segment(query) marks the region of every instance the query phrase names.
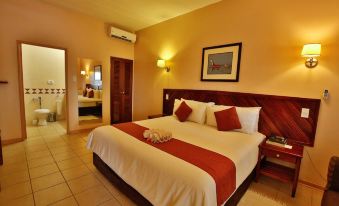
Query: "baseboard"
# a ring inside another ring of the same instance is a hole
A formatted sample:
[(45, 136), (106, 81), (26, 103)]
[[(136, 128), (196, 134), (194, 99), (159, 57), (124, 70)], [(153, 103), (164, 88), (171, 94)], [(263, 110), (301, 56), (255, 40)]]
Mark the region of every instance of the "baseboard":
[(23, 138), (14, 138), (16, 139), (11, 139), (1, 140), (2, 145), (8, 145), (16, 143), (23, 141)]
[(307, 181), (301, 180), (299, 178), (299, 182), (303, 184), (320, 190), (325, 190), (325, 187), (317, 185), (318, 184), (311, 183)]

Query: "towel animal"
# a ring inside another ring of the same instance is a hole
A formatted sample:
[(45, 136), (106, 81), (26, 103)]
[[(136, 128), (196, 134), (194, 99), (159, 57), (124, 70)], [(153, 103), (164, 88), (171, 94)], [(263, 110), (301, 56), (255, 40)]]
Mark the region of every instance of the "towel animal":
[(144, 138), (145, 138), (149, 141), (150, 141), (154, 143), (161, 143), (169, 141), (172, 137), (172, 133), (164, 130), (158, 129), (148, 129), (150, 130), (145, 130), (143, 134)]

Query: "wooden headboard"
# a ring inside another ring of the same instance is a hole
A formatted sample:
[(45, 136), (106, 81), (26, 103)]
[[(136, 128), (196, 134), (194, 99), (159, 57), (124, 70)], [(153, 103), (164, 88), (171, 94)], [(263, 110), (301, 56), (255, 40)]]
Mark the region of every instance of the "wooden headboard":
[[(268, 95), (221, 91), (198, 90), (178, 89), (164, 89), (163, 96), (163, 113), (168, 115), (172, 114), (174, 102), (174, 100), (182, 98), (205, 102), (214, 102), (219, 105), (224, 105), (248, 107), (261, 107), (259, 123), (259, 132), (268, 135), (274, 134), (286, 137), (291, 141), (304, 145), (313, 146), (316, 132), (320, 103), (320, 99), (315, 99), (292, 97)], [(301, 118), (301, 108), (306, 108), (310, 109), (309, 118)]]

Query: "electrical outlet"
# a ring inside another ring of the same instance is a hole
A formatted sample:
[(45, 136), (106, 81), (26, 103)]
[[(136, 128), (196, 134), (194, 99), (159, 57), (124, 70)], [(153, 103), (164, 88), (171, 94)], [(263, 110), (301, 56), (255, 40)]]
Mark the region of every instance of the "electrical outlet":
[(306, 118), (310, 117), (309, 116), (309, 113), (310, 109), (306, 108), (302, 108), (301, 113), (301, 117)]
[(165, 99), (168, 100), (169, 100), (169, 94), (166, 94)]

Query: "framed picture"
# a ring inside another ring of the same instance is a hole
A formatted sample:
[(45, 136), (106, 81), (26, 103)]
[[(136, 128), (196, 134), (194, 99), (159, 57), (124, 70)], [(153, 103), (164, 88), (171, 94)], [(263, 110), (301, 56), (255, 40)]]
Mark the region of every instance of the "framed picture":
[(94, 66), (94, 80), (98, 80), (101, 81), (102, 79), (102, 66), (101, 65), (98, 65)]
[(225, 45), (209, 47), (203, 48), (202, 58), (201, 81), (216, 81), (235, 82), (239, 82), (239, 75), (241, 55), (242, 43), (234, 43)]

